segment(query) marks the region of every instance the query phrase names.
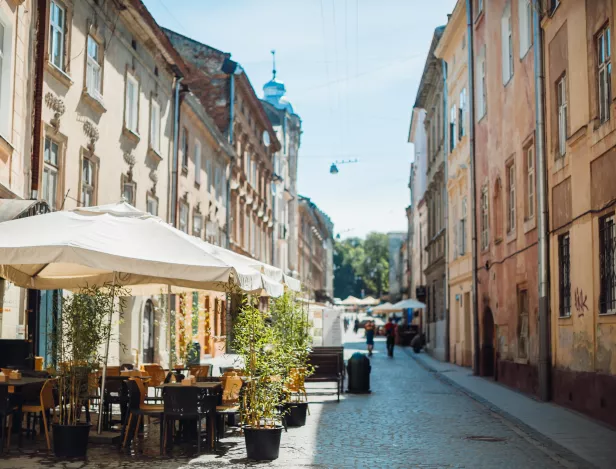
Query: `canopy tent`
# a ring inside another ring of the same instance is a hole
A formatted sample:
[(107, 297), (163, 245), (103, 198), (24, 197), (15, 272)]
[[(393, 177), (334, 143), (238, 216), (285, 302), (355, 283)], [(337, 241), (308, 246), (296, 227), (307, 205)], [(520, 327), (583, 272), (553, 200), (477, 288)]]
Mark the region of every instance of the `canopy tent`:
[(374, 297), (370, 296), (367, 297), (363, 299), (360, 299), (358, 305), (365, 306), (371, 306), (378, 305), (380, 301), (379, 299), (375, 299)]
[(393, 305), (392, 308), (398, 311), (409, 309), (421, 309), (426, 307), (426, 305), (414, 299), (407, 299), (399, 302)]
[[(157, 218), (144, 213), (125, 203), (106, 206), (84, 208), (71, 212), (63, 211), (4, 222), (0, 231), (0, 276), (22, 287), (44, 290), (49, 289), (77, 289), (86, 285), (120, 284), (128, 287), (148, 285), (175, 285), (183, 288), (225, 291), (232, 282), (245, 292), (257, 292), (270, 289), (281, 295), (282, 291), (278, 284), (250, 266), (225, 262), (204, 247), (205, 243), (174, 228)], [(103, 387), (109, 349), (108, 337), (103, 368)], [(113, 316), (110, 311), (109, 323)]]
[(349, 296), (339, 304), (346, 306), (356, 306), (360, 305), (360, 300), (357, 298), (353, 296)]
[(375, 307), (372, 311), (373, 314), (386, 314), (392, 312), (399, 311), (399, 310), (395, 308), (394, 309), (392, 304), (388, 302), (387, 302)]

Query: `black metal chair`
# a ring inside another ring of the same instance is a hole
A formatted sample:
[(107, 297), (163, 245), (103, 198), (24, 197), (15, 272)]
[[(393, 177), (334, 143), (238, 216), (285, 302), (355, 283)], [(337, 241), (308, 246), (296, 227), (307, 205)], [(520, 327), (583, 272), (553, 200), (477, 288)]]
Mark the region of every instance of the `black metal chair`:
[(20, 421), (21, 417), (18, 407), (12, 398), (13, 395), (8, 393), (8, 387), (2, 386), (0, 389), (0, 454), (2, 454), (4, 450), (4, 443), (5, 435), (7, 438), (7, 448), (10, 444), (10, 437), (13, 425), (13, 419), (16, 418)]
[(124, 428), (124, 436), (122, 448), (126, 446), (128, 436), (131, 431), (131, 424), (133, 421), (133, 417), (136, 417), (135, 422), (135, 428), (133, 441), (137, 440), (141, 422), (144, 417), (154, 417), (159, 419), (160, 423), (160, 449), (162, 455), (163, 447), (163, 406), (157, 406), (146, 404), (145, 405), (137, 382), (132, 378), (121, 383), (126, 387), (128, 396), (128, 416)]
[[(121, 412), (121, 418), (120, 422), (123, 424), (125, 420), (125, 401), (122, 392), (122, 382), (128, 379), (125, 377), (107, 376), (105, 381), (104, 398), (103, 419), (103, 426), (105, 429), (109, 429), (113, 422), (113, 405), (119, 405)], [(102, 378), (99, 378), (99, 389), (102, 384)]]
[(164, 410), (163, 419), (163, 449), (166, 453), (168, 437), (169, 425), (176, 421), (184, 422), (189, 421), (195, 421), (197, 425), (197, 450), (199, 454), (201, 450), (201, 421), (206, 415), (202, 413), (200, 406), (201, 392), (200, 388), (189, 386), (184, 387), (178, 386), (176, 387), (165, 387), (163, 390)]

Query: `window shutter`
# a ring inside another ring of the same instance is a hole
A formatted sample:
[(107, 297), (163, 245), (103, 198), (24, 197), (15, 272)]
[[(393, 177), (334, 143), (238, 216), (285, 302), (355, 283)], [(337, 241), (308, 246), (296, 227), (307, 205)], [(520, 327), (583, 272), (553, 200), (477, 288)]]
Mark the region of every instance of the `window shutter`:
[(518, 0), (518, 9), (519, 43), (520, 45), (519, 50), (519, 54), (520, 58), (523, 58), (527, 51), (529, 47), (528, 40), (528, 29), (529, 25), (528, 12), (527, 5), (529, 0)]
[(509, 65), (508, 48), (509, 42), (508, 38), (509, 24), (507, 11), (501, 18), (501, 56), (502, 78), (504, 85), (509, 79)]
[(198, 184), (202, 183), (201, 182), (201, 145), (200, 143), (197, 139), (195, 142), (195, 182)]

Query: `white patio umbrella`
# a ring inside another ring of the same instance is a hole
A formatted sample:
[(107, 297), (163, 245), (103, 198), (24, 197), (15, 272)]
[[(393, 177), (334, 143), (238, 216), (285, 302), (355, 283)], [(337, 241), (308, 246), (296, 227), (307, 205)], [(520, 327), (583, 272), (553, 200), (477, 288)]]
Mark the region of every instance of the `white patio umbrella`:
[(424, 308), (427, 306), (425, 304), (414, 299), (407, 299), (399, 302), (398, 302), (392, 306), (392, 309), (399, 311), (407, 309), (419, 309)]
[(349, 306), (354, 306), (359, 305), (361, 300), (353, 296), (349, 296), (339, 304)]
[[(21, 287), (39, 289), (75, 289), (87, 285), (111, 283), (132, 286), (151, 284), (176, 285), (187, 288), (224, 291), (224, 286), (235, 281), (243, 291), (261, 290), (263, 283), (262, 275), (256, 270), (235, 268), (188, 240), (184, 234), (155, 217), (142, 215), (127, 203), (114, 206), (69, 212), (63, 211), (3, 222), (0, 231), (0, 275)], [(106, 345), (102, 384), (104, 390), (110, 336)], [(99, 434), (102, 420), (99, 416)]]

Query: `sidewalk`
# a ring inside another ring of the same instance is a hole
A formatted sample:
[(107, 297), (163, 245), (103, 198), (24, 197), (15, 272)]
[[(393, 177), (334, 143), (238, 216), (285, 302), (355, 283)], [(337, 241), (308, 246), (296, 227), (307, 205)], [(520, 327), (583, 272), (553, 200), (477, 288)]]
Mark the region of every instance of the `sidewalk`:
[(424, 353), (416, 354), (409, 350), (405, 349), (410, 356), (429, 370), (436, 373), (442, 379), (520, 427), (532, 437), (550, 445), (558, 453), (559, 446), (573, 453), (584, 461), (602, 469), (613, 469), (616, 465), (616, 431), (611, 429), (584, 416), (554, 404), (541, 402), (486, 378), (474, 376), (470, 369), (439, 361)]

